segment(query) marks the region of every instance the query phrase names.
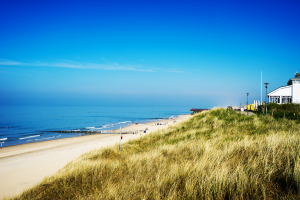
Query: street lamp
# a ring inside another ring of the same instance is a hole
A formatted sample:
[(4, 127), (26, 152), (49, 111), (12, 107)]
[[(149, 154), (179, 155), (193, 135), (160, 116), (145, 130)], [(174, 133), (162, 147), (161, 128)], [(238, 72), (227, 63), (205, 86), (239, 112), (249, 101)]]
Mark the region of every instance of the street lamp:
[(267, 88), (269, 83), (263, 83), (265, 84), (266, 92), (266, 104), (265, 105), (266, 107), (265, 112), (266, 110), (265, 115), (267, 115)]
[(249, 93), (247, 93), (247, 116), (248, 114), (248, 97)]

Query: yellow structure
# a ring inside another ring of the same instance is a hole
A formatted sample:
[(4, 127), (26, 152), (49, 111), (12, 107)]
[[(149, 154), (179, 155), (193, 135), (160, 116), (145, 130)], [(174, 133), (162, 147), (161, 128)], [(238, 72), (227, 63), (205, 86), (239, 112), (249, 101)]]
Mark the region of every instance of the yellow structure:
[(247, 110), (255, 111), (256, 109), (254, 105), (255, 104), (249, 104), (247, 108)]

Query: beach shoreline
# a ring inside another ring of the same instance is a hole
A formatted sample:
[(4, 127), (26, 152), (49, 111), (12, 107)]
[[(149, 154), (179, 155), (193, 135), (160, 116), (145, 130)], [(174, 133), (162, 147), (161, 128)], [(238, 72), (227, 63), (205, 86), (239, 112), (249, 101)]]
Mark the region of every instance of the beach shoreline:
[[(85, 153), (92, 150), (101, 148), (119, 143), (120, 137), (120, 129), (115, 129), (113, 134), (95, 134), (75, 137), (44, 141), (41, 141), (18, 145), (3, 147), (0, 151), (0, 176), (2, 180), (0, 183), (0, 200), (6, 195), (13, 195), (17, 194), (39, 182), (46, 176), (51, 176), (68, 163)], [(127, 127), (122, 128), (123, 131), (130, 130), (138, 130), (138, 134), (126, 134), (122, 133), (123, 136), (122, 143), (131, 139), (135, 139), (155, 131), (159, 129), (163, 129), (175, 123), (186, 120), (192, 116), (190, 115), (179, 115), (177, 118), (160, 120), (143, 124), (133, 124)], [(141, 132), (146, 129), (146, 133)], [(157, 123), (161, 124), (163, 125), (157, 125)]]
[[(188, 115), (179, 115), (175, 118), (173, 118), (163, 119), (151, 122), (144, 123), (132, 124), (130, 126), (124, 127), (121, 129), (122, 133), (124, 133), (137, 130), (139, 134), (140, 133), (143, 133), (141, 132), (146, 131), (146, 133), (150, 133), (159, 129), (165, 128), (179, 121), (181, 121), (189, 118), (192, 115), (186, 114)], [(111, 132), (113, 133), (120, 133), (120, 129), (116, 129)]]
[[(106, 133), (90, 132), (89, 134), (78, 136), (64, 138), (60, 138), (52, 140), (37, 141), (28, 143), (14, 145), (8, 146), (3, 146), (0, 150), (0, 159), (5, 157), (12, 156), (33, 151), (42, 150), (68, 144), (76, 143), (81, 141), (85, 141), (85, 139), (99, 136), (100, 135), (106, 135), (108, 136), (113, 135), (117, 135), (120, 133), (120, 129), (111, 130), (111, 133)], [(129, 131), (135, 131), (135, 134), (141, 133), (146, 130), (146, 133), (150, 133), (159, 129), (165, 128), (170, 125), (178, 121), (182, 121), (190, 116), (188, 113), (184, 115), (179, 115), (174, 118), (166, 118), (155, 121), (144, 123), (132, 124), (128, 126), (121, 128), (123, 134), (133, 134)]]

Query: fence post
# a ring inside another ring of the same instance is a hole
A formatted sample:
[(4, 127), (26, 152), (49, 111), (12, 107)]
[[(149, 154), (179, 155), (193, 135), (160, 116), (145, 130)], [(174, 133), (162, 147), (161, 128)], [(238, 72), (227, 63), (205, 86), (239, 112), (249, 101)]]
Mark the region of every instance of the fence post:
[(121, 125), (120, 128), (120, 136), (119, 149), (120, 153), (121, 151), (121, 137), (122, 139), (121, 130)]
[(272, 116), (273, 118), (273, 113), (274, 109), (272, 109)]

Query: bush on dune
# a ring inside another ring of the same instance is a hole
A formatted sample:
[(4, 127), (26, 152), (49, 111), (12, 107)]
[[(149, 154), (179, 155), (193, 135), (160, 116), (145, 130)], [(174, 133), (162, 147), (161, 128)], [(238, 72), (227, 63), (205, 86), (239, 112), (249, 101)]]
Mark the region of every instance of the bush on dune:
[(300, 143), (299, 126), (295, 121), (282, 119), (276, 120), (270, 117), (262, 116), (248, 116), (218, 108), (198, 114), (186, 121), (128, 142), (122, 145), (122, 152), (118, 152), (118, 146), (100, 149), (87, 153), (70, 163), (53, 176), (47, 177), (39, 184), (11, 199), (287, 199), (300, 199), (299, 189), (300, 171)]
[[(268, 115), (272, 115), (275, 119), (280, 119), (284, 118), (292, 120), (297, 120), (298, 122), (298, 124), (300, 119), (299, 115), (300, 109), (300, 104), (294, 103), (288, 103), (282, 104), (272, 103), (272, 102), (267, 106), (268, 114)], [(259, 115), (264, 114), (260, 111), (255, 111), (255, 113), (257, 113)], [(263, 110), (265, 110), (265, 108), (263, 105)]]

